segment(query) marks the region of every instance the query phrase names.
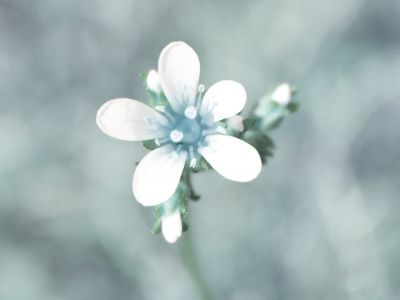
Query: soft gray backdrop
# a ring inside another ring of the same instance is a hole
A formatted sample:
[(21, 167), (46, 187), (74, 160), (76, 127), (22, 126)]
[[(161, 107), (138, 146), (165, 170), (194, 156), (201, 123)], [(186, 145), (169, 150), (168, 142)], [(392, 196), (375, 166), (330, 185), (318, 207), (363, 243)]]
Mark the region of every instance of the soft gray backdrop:
[(337, 299), (400, 299), (399, 205), (400, 183), (400, 2), (396, 0), (286, 0), (250, 1), (58, 0), (0, 0), (0, 300), (199, 299), (198, 279), (188, 268), (190, 261), (182, 255), (183, 241), (171, 246), (149, 232), (153, 219), (151, 210), (141, 207), (131, 195), (131, 180), (135, 164), (146, 153), (138, 143), (121, 142), (104, 136), (95, 126), (95, 114), (98, 107), (110, 98), (127, 97), (146, 100), (138, 73), (156, 67), (160, 50), (171, 41), (184, 40), (198, 52), (202, 65), (202, 80), (207, 86), (220, 79), (234, 79), (246, 85), (251, 106), (274, 83), (288, 81), (297, 86), (302, 107), (300, 112), (287, 120), (273, 136), (277, 146), (276, 154), (256, 181), (246, 184), (235, 184), (214, 173), (195, 176), (194, 183), (203, 200), (191, 206), (190, 232), (201, 273), (214, 299), (254, 300)]

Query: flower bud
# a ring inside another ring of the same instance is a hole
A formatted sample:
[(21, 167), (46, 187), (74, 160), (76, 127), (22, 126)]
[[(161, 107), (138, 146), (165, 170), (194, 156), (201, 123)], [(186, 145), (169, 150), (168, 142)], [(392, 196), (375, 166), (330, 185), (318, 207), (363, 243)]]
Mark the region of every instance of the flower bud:
[(179, 237), (181, 236), (182, 232), (182, 223), (180, 211), (178, 211), (180, 210), (176, 211), (172, 214), (164, 217), (162, 221), (162, 232), (165, 239), (168, 243), (172, 243), (176, 242)]
[(244, 128), (243, 121), (243, 117), (239, 115), (235, 115), (227, 119), (227, 123), (228, 129), (233, 130), (239, 132), (243, 132)]
[(146, 78), (146, 83), (149, 90), (153, 92), (158, 94), (160, 93), (162, 89), (161, 86), (158, 72), (154, 70), (150, 70)]
[(272, 100), (282, 105), (286, 105), (290, 102), (291, 98), (291, 89), (289, 85), (290, 84), (284, 83), (278, 86), (273, 93), (271, 99), (272, 97)]

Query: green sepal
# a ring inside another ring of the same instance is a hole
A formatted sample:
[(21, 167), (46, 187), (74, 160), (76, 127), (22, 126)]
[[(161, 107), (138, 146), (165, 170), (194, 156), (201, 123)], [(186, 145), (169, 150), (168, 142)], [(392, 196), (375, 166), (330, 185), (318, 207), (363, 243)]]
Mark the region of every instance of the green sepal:
[(297, 92), (296, 87), (290, 86), (290, 94), (291, 101), (287, 104), (283, 104), (279, 103), (272, 98), (274, 93), (279, 85), (275, 85), (258, 103), (254, 109), (253, 114), (257, 119), (257, 123), (255, 127), (266, 134), (269, 131), (278, 127), (285, 117), (295, 112), (300, 108), (300, 104), (293, 99)]
[(202, 157), (200, 158), (199, 158), (196, 164), (192, 169), (192, 170), (194, 173), (198, 173), (204, 171), (212, 170), (213, 169), (211, 165)]
[(189, 192), (189, 198), (194, 201), (197, 201), (202, 197), (196, 193), (193, 189), (190, 189)]
[(290, 113), (294, 113), (298, 111), (299, 110), (301, 105), (300, 104), (300, 103), (296, 101), (293, 101), (289, 103), (286, 108), (287, 108), (287, 109)]
[(140, 79), (141, 79), (145, 86), (147, 86), (146, 81), (148, 73), (149, 72), (140, 72), (139, 75)]
[(189, 227), (187, 223), (182, 221), (182, 231), (185, 232), (187, 231)]
[(152, 234), (156, 235), (160, 233), (161, 231), (162, 220), (161, 218), (157, 218), (152, 227), (151, 232)]
[(189, 209), (188, 204), (186, 198), (182, 203), (181, 201), (180, 211), (182, 219), (183, 219), (187, 217), (188, 217), (189, 213)]
[(155, 215), (156, 219), (152, 227), (151, 231), (153, 234), (157, 234), (161, 232), (162, 221), (164, 217), (171, 215), (177, 211), (181, 213), (182, 217), (188, 216), (188, 208), (185, 200), (187, 189), (184, 183), (180, 182), (174, 194), (166, 201), (160, 204), (155, 207)]
[(251, 129), (255, 126), (257, 122), (256, 118), (248, 118), (244, 119), (242, 123), (243, 123), (243, 131), (247, 131)]
[(263, 164), (265, 164), (267, 160), (268, 157), (273, 155), (274, 144), (271, 138), (270, 138), (265, 134), (259, 131), (255, 130), (249, 130), (243, 134), (242, 139), (251, 145), (257, 150), (259, 154)]
[(154, 139), (150, 140), (147, 140), (143, 141), (143, 144), (144, 148), (148, 149), (149, 150), (153, 150), (159, 147), (159, 145), (157, 145)]
[(219, 121), (214, 124), (215, 125), (221, 127), (225, 129), (229, 128), (228, 127), (226, 120), (221, 120), (223, 121)]

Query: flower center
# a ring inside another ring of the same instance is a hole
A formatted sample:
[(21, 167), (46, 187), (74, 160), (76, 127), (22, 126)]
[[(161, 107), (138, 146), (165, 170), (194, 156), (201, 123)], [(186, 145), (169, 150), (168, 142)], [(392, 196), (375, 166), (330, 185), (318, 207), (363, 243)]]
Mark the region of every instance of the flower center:
[(198, 120), (196, 119), (186, 118), (182, 118), (176, 123), (175, 127), (176, 128), (171, 131), (170, 136), (172, 141), (176, 143), (191, 144), (196, 142), (200, 139), (202, 130), (201, 126)]

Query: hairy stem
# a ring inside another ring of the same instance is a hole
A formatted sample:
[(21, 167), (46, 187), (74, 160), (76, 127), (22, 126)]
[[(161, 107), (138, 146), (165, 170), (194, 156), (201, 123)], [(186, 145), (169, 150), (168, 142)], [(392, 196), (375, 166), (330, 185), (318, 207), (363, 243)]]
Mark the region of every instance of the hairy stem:
[(181, 245), (181, 253), (182, 259), (191, 277), (192, 281), (198, 292), (200, 299), (205, 300), (212, 300), (213, 298), (205, 282), (204, 281), (196, 255), (194, 251), (193, 243), (190, 232), (186, 232), (186, 234), (182, 238), (180, 245)]
[(187, 180), (185, 180), (188, 190), (188, 195), (190, 199), (196, 201), (200, 199), (200, 195), (195, 192), (193, 186), (191, 178), (191, 174), (192, 174), (190, 170), (186, 173), (185, 179)]

